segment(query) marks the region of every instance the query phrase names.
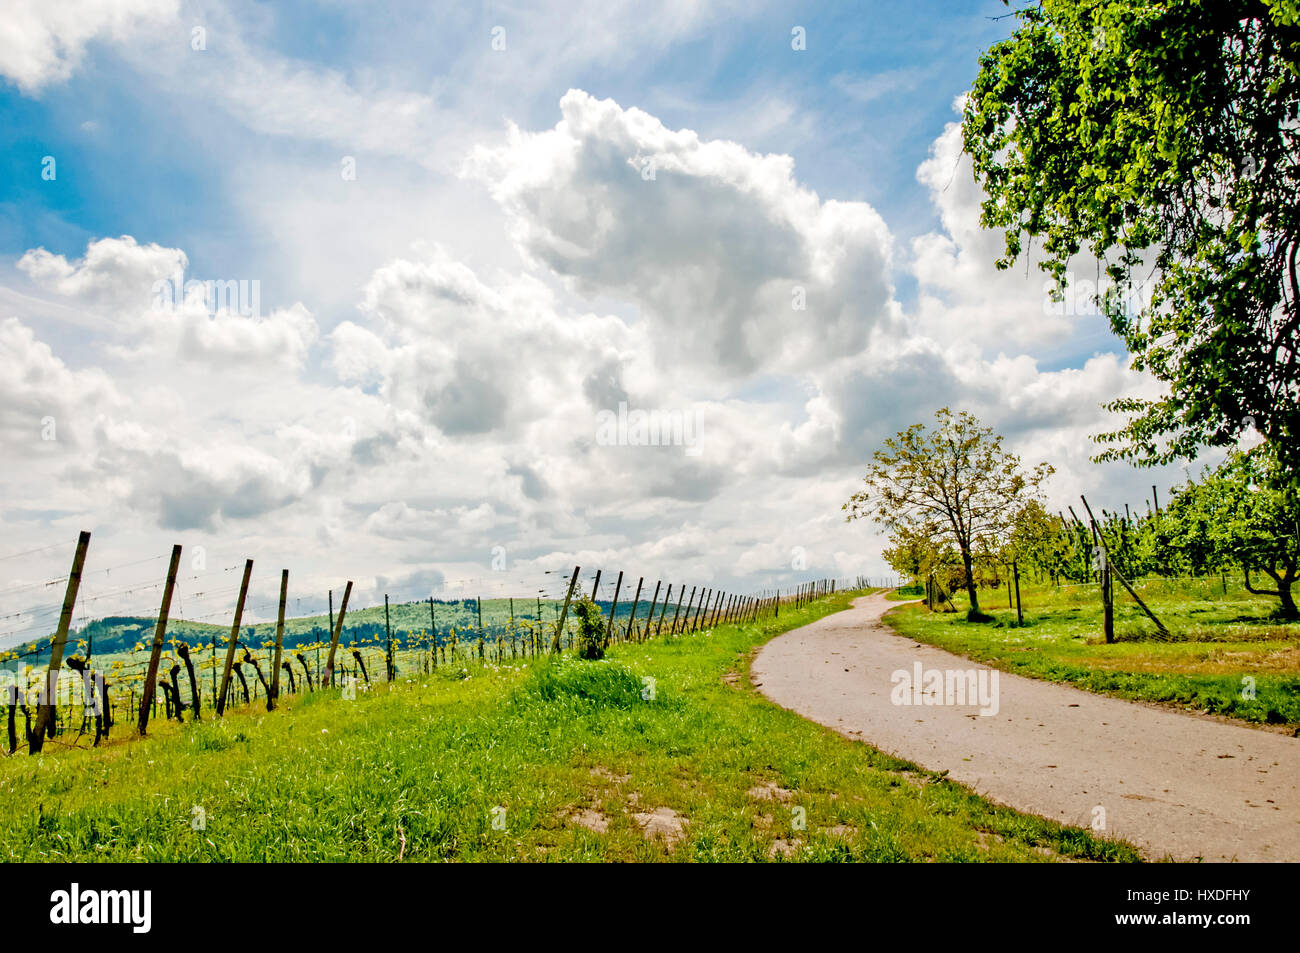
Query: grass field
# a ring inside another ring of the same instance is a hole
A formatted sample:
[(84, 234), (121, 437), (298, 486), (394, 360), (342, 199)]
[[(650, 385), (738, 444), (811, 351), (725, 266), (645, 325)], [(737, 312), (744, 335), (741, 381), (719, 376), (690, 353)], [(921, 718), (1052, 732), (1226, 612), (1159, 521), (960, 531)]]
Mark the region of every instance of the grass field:
[(1279, 623), (1270, 618), (1277, 601), (1247, 593), (1239, 584), (1216, 579), (1193, 582), (1137, 582), (1138, 592), (1169, 630), (1171, 638), (1164, 638), (1127, 593), (1115, 586), (1115, 644), (1104, 643), (1099, 587), (1091, 585), (1056, 588), (1021, 584), (1025, 626), (1016, 626), (1016, 612), (1007, 607), (1005, 590), (980, 592), (981, 609), (995, 618), (991, 624), (965, 622), (966, 596), (954, 594), (957, 613), (933, 613), (920, 606), (903, 606), (886, 616), (886, 622), (901, 634), (1018, 674), (1072, 684), (1088, 690), (1229, 716), (1248, 722), (1300, 727), (1300, 625)]
[(41, 757), (14, 756), (0, 763), (0, 856), (14, 860), (322, 861), (331, 860), (801, 860), (942, 861), (1137, 860), (1132, 847), (991, 804), (949, 781), (888, 757), (772, 705), (749, 688), (747, 663), (753, 649), (778, 632), (848, 606), (852, 593), (840, 593), (754, 625), (726, 626), (671, 642), (617, 645), (606, 661), (461, 666), (376, 687), (347, 702), (335, 690), (286, 699), (285, 709), (269, 714), (254, 708), (200, 724), (156, 723), (146, 740), (128, 739), (125, 729), (99, 750), (48, 749)]

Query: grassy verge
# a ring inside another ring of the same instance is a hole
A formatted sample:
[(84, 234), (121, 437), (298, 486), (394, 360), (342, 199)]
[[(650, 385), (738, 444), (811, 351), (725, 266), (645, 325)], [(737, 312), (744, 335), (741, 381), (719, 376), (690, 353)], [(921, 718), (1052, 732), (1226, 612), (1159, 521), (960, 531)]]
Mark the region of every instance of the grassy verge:
[(931, 613), (921, 606), (899, 607), (884, 620), (902, 635), (1026, 676), (1070, 683), (1087, 690), (1229, 716), (1247, 722), (1300, 727), (1300, 626), (1276, 623), (1270, 616), (1276, 601), (1251, 595), (1232, 583), (1183, 585), (1154, 582), (1138, 585), (1139, 592), (1170, 632), (1169, 639), (1157, 634), (1153, 625), (1126, 593), (1116, 586), (1115, 615), (1116, 643), (1105, 644), (1099, 590), (1094, 586), (1068, 587), (1022, 586), (1025, 626), (1018, 626), (1014, 610), (988, 605), (1007, 596), (1002, 591), (982, 594), (981, 609), (993, 616), (993, 623), (966, 623), (964, 616), (968, 603), (964, 594), (953, 595), (957, 613)]
[(815, 725), (764, 701), (747, 684), (751, 651), (776, 633), (846, 607), (853, 593), (841, 593), (757, 625), (727, 626), (676, 641), (616, 646), (607, 661), (486, 667), (401, 679), (346, 701), (333, 691), (293, 698), (277, 713), (243, 711), (219, 723), (159, 724), (147, 740), (122, 740), (96, 751), (64, 750), (0, 763), (0, 856), (15, 860), (316, 861), (341, 860), (722, 860), (1023, 861), (1061, 858), (1136, 860), (1132, 847), (988, 803), (961, 787)]

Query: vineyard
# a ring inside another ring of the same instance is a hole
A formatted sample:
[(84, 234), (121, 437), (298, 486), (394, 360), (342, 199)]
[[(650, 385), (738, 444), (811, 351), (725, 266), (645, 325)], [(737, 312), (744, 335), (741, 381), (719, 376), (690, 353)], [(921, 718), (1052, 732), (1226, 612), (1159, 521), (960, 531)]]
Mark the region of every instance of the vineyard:
[[(283, 570), (275, 621), (244, 624), (253, 560), (245, 561), (240, 585), (195, 590), (190, 603), (230, 599), (231, 626), (170, 616), (177, 593), (181, 546), (174, 547), (165, 579), (85, 597), (81, 589), (91, 534), (82, 533), (69, 575), (42, 584), (66, 589), (55, 632), (46, 638), (29, 641), (0, 654), (0, 689), (7, 703), (7, 754), (24, 744), (35, 754), (48, 741), (61, 746), (98, 746), (118, 726), (143, 736), (153, 717), (192, 723), (237, 707), (261, 706), (271, 712), (279, 699), (335, 687), (346, 698), (412, 674), (468, 677), (473, 670), (576, 651), (584, 622), (599, 617), (602, 644), (637, 643), (698, 633), (721, 624), (779, 615), (783, 606), (799, 607), (811, 598), (836, 591), (836, 580), (812, 580), (784, 593), (736, 594), (710, 586), (626, 580), (620, 571), (612, 582), (598, 570), (584, 577), (580, 566), (566, 579), (548, 572), (533, 595), (395, 603), (359, 608), (349, 605), (354, 583), (347, 582), (335, 611), (335, 592), (328, 591), (326, 615), (286, 618), (289, 573)], [(161, 607), (153, 616), (113, 615), (86, 621), (74, 632), (70, 623), (87, 600), (161, 589)], [(224, 568), (208, 578), (227, 576), (233, 570)]]

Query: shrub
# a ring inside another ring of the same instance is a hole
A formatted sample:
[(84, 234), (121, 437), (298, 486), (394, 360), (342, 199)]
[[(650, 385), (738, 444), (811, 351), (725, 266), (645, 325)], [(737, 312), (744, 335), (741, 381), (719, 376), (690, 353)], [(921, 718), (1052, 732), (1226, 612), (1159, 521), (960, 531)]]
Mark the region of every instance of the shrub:
[(573, 660), (558, 658), (535, 670), (524, 687), (523, 697), (537, 699), (545, 702), (576, 701), (595, 707), (625, 710), (644, 703), (642, 680), (627, 667), (612, 660), (603, 660), (599, 665), (586, 665)]
[(578, 621), (578, 628), (576, 646), (578, 657), (589, 660), (599, 660), (604, 658), (607, 645), (606, 640), (606, 628), (600, 607), (588, 597), (584, 597), (576, 605), (574, 610)]

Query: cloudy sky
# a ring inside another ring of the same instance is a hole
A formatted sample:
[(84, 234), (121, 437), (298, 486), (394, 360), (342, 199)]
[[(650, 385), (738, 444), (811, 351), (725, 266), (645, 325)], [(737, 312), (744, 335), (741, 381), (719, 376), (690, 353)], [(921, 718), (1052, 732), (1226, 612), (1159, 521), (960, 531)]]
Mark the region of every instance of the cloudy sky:
[(881, 439), (946, 405), (975, 412), (1029, 462), (1053, 463), (1052, 503), (1142, 504), (1154, 481), (1163, 493), (1184, 474), (1089, 464), (1090, 436), (1109, 424), (1098, 403), (1121, 393), (1154, 393), (1089, 307), (1051, 306), (1037, 268), (993, 269), (1002, 238), (978, 229), (979, 190), (961, 153), (954, 105), (975, 74), (979, 52), (1012, 28), (999, 1), (840, 4), (633, 2), (386, 4), (156, 0), (10, 0), (0, 50), (0, 434), (5, 462), (0, 510), (0, 645), (49, 631), (78, 529), (94, 531), (79, 618), (155, 610), (170, 545), (185, 545), (179, 607), (188, 618), (228, 619), (237, 566), (254, 557), (253, 617), (267, 616), (282, 567), (291, 569), (291, 610), (318, 609), (327, 589), (355, 579), (356, 601), (553, 592), (572, 565), (752, 591), (830, 575), (886, 574), (875, 529), (840, 513)]

